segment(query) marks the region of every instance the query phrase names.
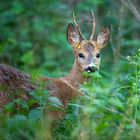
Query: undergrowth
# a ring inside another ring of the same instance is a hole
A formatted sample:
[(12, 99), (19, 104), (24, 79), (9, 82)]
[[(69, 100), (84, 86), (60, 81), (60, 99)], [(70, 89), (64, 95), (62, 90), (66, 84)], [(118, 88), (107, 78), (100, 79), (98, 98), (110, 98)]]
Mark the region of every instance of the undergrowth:
[[(57, 121), (55, 127), (50, 127), (50, 120), (44, 112), (47, 110), (46, 102), (51, 100), (51, 105), (53, 105), (60, 108), (61, 104), (58, 99), (49, 96), (47, 91), (38, 90), (36, 93), (31, 93), (32, 99), (26, 102), (20, 99), (17, 99), (7, 105), (5, 108), (6, 113), (1, 113), (0, 118), (0, 136), (1, 140), (41, 140), (46, 140), (50, 139), (63, 140), (104, 140), (108, 139), (113, 140), (129, 140), (140, 139), (140, 133), (139, 135), (140, 127), (140, 67), (140, 49), (137, 54), (131, 57), (128, 56), (126, 60), (122, 61), (119, 65), (119, 69), (114, 70), (111, 74), (111, 76), (109, 72), (104, 72), (94, 73), (91, 83), (85, 83), (80, 89), (86, 94), (77, 100), (69, 103), (69, 108), (66, 115), (63, 120)], [(38, 103), (39, 106), (35, 108), (30, 108), (34, 103)], [(19, 109), (15, 111), (15, 105), (19, 105)]]

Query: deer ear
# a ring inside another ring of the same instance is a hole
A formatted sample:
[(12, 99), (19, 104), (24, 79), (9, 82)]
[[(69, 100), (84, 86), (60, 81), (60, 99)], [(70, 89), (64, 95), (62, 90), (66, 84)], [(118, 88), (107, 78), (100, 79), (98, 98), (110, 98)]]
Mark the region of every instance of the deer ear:
[(106, 47), (105, 46), (107, 43), (109, 39), (111, 30), (110, 26), (109, 26), (107, 27), (106, 27), (101, 31), (97, 37), (97, 43), (98, 43), (100, 48)]
[(70, 44), (74, 46), (75, 45), (79, 42), (80, 39), (79, 34), (77, 30), (73, 24), (71, 23), (70, 22), (67, 28), (67, 39)]

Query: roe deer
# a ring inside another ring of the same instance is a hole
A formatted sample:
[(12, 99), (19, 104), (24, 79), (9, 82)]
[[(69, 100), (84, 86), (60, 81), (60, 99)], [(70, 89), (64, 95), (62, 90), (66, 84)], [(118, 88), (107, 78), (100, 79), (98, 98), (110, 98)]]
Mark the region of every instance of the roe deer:
[[(99, 69), (100, 63), (100, 50), (105, 46), (108, 41), (110, 34), (110, 27), (105, 27), (97, 37), (97, 40), (94, 40), (93, 38), (95, 30), (95, 21), (94, 16), (92, 11), (92, 32), (89, 40), (86, 40), (82, 34), (80, 27), (77, 23), (74, 14), (73, 17), (74, 24), (70, 23), (69, 24), (67, 28), (67, 39), (73, 49), (75, 60), (74, 64), (71, 71), (67, 76), (59, 78), (51, 78), (45, 77), (40, 79), (40, 83), (42, 81), (46, 83), (45, 89), (49, 91), (51, 96), (57, 97), (62, 103), (64, 108), (67, 108), (68, 104), (70, 100), (74, 99), (80, 95), (79, 89), (81, 84), (82, 84), (90, 78), (91, 77), (87, 77), (83, 76), (83, 72), (91, 73), (94, 72)], [(21, 73), (13, 68), (5, 66), (1, 65), (0, 66), (0, 83), (4, 83), (4, 81), (6, 85), (8, 82), (8, 87), (9, 85), (11, 90), (12, 87), (22, 89), (27, 90), (33, 90), (36, 88), (29, 81), (30, 78)], [(7, 104), (7, 97), (3, 96), (5, 94), (0, 92), (0, 102), (1, 102), (5, 101)], [(63, 116), (63, 112), (57, 111), (59, 112), (55, 111), (54, 110), (55, 116), (59, 117)], [(10, 76), (12, 75), (18, 78), (15, 78), (15, 79)], [(4, 69), (9, 69), (10, 70), (6, 70)], [(18, 74), (13, 74), (13, 73), (17, 73)], [(10, 71), (12, 72), (7, 72)]]
[[(91, 78), (83, 76), (83, 72), (91, 73), (94, 72), (99, 69), (100, 63), (100, 50), (105, 46), (109, 39), (110, 33), (110, 27), (105, 27), (97, 37), (97, 41), (93, 40), (95, 29), (95, 21), (93, 11), (92, 13), (92, 32), (89, 40), (84, 39), (84, 37), (80, 29), (80, 27), (77, 23), (75, 17), (75, 15), (73, 15), (73, 20), (74, 24), (70, 23), (69, 24), (67, 28), (67, 39), (73, 49), (75, 60), (74, 64), (71, 71), (67, 76), (61, 78), (55, 79), (57, 78), (47, 78), (49, 77), (43, 78), (44, 83), (45, 82), (49, 82), (49, 83), (46, 88), (51, 94), (53, 96), (57, 97), (63, 104), (64, 108), (67, 108), (68, 102), (73, 99), (74, 99), (80, 95), (81, 95), (81, 92), (79, 92), (80, 85), (89, 80)], [(57, 117), (62, 117), (60, 116), (64, 114), (59, 111), (58, 114), (54, 111), (55, 115), (57, 114)]]

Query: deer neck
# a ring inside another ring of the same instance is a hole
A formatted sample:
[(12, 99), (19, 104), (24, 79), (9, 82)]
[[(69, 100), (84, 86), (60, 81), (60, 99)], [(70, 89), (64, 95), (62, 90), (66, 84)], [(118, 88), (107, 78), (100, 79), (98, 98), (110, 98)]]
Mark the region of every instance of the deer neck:
[(64, 78), (65, 81), (69, 83), (69, 84), (75, 88), (80, 88), (78, 87), (89, 79), (85, 77), (84, 77), (82, 73), (81, 69), (76, 61), (75, 62), (73, 66), (69, 75)]

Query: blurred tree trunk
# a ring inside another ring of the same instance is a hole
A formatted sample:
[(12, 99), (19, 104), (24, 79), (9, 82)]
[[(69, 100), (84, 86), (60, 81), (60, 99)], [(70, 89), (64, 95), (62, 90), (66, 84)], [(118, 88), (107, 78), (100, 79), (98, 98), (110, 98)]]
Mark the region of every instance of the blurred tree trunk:
[(71, 9), (72, 9), (76, 6), (77, 2), (76, 0), (68, 0), (67, 3), (68, 7)]
[[(134, 7), (134, 4), (130, 1), (132, 0), (121, 0), (122, 4), (128, 8), (140, 23), (140, 13), (137, 9), (135, 5)], [(137, 0), (137, 2), (138, 2), (138, 1)]]
[(70, 9), (73, 10), (75, 7), (76, 9), (76, 6), (77, 4), (82, 2), (84, 0), (67, 0), (67, 4)]

